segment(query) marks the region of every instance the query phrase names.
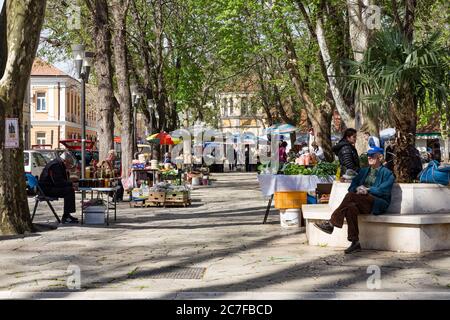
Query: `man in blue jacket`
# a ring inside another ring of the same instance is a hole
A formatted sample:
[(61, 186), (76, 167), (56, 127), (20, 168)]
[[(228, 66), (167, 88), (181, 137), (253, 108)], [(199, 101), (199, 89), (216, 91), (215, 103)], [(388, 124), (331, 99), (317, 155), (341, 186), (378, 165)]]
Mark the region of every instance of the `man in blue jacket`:
[(325, 232), (331, 234), (335, 227), (342, 228), (344, 221), (344, 217), (347, 221), (348, 229), (348, 239), (352, 243), (344, 252), (349, 253), (362, 249), (359, 242), (358, 215), (371, 213), (377, 215), (386, 212), (391, 200), (391, 191), (395, 179), (391, 171), (382, 165), (383, 149), (378, 147), (373, 147), (367, 151), (368, 157), (369, 167), (361, 169), (358, 175), (352, 181), (347, 194), (338, 208), (333, 213), (330, 220), (319, 224), (314, 225)]

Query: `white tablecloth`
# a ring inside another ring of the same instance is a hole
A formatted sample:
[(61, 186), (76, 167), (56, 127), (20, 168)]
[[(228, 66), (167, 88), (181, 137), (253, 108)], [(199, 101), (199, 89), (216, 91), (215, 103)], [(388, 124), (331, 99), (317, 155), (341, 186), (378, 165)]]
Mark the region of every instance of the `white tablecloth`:
[(270, 196), (277, 191), (314, 191), (316, 188), (318, 183), (331, 183), (335, 180), (335, 176), (331, 176), (323, 178), (313, 175), (283, 175), (259, 174), (258, 179), (262, 192), (264, 196)]

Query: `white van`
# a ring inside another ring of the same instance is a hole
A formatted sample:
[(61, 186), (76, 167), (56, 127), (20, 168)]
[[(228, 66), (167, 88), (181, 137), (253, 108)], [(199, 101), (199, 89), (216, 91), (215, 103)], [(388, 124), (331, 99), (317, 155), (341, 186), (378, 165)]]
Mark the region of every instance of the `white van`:
[(35, 150), (25, 150), (24, 153), (24, 167), (25, 173), (30, 173), (38, 179), (40, 179), (39, 178), (47, 163), (46, 159), (43, 156), (39, 151)]

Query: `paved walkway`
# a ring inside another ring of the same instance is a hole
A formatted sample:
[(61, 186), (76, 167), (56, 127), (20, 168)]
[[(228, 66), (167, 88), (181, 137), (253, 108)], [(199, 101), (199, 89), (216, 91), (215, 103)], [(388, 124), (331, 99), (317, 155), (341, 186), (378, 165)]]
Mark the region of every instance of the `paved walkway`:
[[(230, 298), (261, 299), (333, 298), (400, 298), (450, 298), (450, 251), (419, 254), (373, 251), (364, 251), (350, 255), (344, 255), (342, 249), (308, 246), (303, 228), (281, 229), (277, 212), (273, 208), (267, 224), (262, 224), (267, 201), (260, 194), (255, 175), (246, 173), (225, 174), (214, 174), (213, 186), (198, 188), (192, 192), (193, 205), (186, 208), (130, 208), (128, 203), (120, 203), (117, 221), (109, 226), (60, 226), (55, 230), (20, 237), (0, 238), (0, 298), (127, 298)], [(54, 223), (54, 218), (45, 204), (41, 204), (34, 222)], [(81, 277), (80, 290), (67, 288), (67, 283), (72, 284), (78, 269)], [(380, 282), (371, 281), (369, 268), (380, 268)], [(58, 212), (62, 212), (62, 201), (54, 205)]]

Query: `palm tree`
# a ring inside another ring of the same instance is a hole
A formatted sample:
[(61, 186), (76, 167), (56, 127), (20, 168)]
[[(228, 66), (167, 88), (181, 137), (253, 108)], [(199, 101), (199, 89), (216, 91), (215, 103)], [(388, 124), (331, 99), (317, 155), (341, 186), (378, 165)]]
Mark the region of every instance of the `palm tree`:
[(394, 170), (398, 182), (410, 182), (415, 178), (410, 176), (409, 169), (410, 163), (414, 157), (413, 153), (415, 142), (417, 115), (418, 107), (425, 107), (431, 103), (443, 109), (448, 106), (449, 68), (449, 49), (439, 43), (439, 33), (434, 33), (426, 39), (420, 42), (412, 42), (400, 31), (393, 29), (388, 29), (377, 32), (373, 39), (361, 62), (351, 61), (351, 74), (348, 80), (347, 89), (361, 95), (367, 102), (367, 112), (376, 113), (381, 118), (389, 118), (396, 128)]

